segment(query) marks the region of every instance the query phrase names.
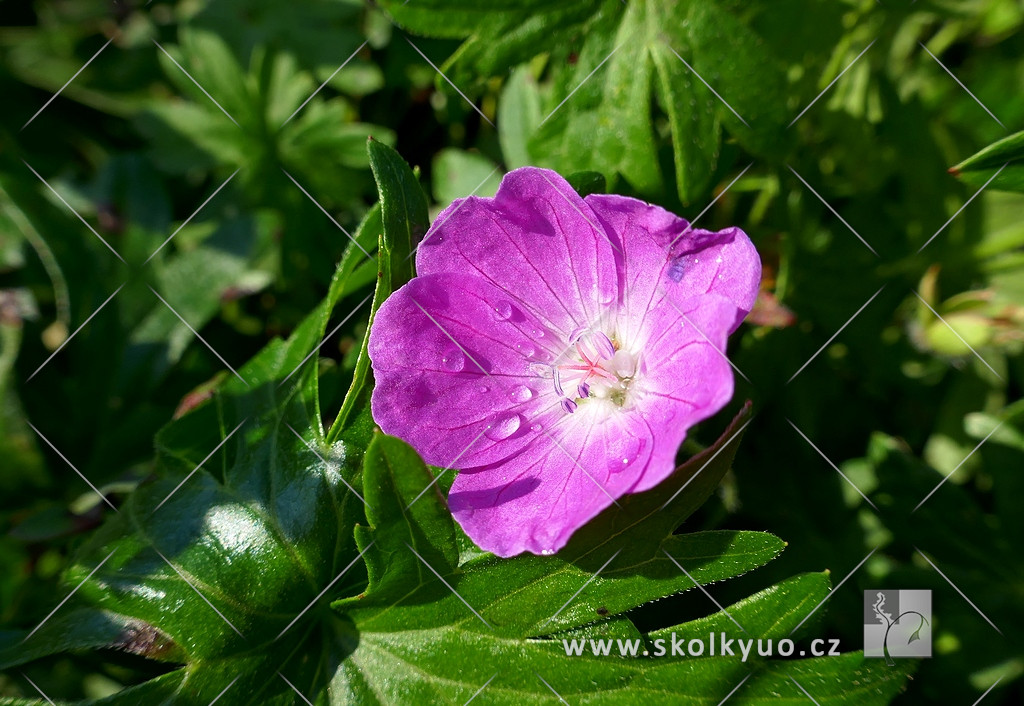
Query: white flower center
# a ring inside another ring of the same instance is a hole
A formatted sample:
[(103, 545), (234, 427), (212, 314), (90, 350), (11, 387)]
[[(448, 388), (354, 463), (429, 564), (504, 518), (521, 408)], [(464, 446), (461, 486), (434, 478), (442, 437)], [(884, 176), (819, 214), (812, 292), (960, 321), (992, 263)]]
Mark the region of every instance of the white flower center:
[(564, 410), (569, 413), (574, 413), (579, 405), (591, 399), (607, 400), (619, 407), (626, 405), (629, 389), (637, 370), (636, 355), (620, 348), (605, 332), (584, 330), (570, 337), (571, 347), (552, 364), (552, 383)]

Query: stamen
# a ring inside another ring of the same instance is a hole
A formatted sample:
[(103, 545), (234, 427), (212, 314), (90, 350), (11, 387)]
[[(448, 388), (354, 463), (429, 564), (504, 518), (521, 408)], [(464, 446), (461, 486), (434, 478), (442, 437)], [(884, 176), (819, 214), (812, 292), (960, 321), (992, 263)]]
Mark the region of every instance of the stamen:
[(607, 360), (612, 358), (616, 352), (613, 343), (605, 333), (598, 331), (592, 335), (590, 342), (596, 347), (602, 359)]
[(564, 392), (561, 384), (560, 377), (560, 371), (556, 366), (553, 370), (553, 380), (554, 388), (559, 397), (564, 397)]
[(570, 414), (575, 412), (578, 406), (576, 402), (567, 398), (563, 398), (561, 401), (562, 406), (565, 411)]
[(586, 382), (582, 382), (577, 386), (578, 397), (583, 398), (589, 397), (590, 393), (590, 386)]

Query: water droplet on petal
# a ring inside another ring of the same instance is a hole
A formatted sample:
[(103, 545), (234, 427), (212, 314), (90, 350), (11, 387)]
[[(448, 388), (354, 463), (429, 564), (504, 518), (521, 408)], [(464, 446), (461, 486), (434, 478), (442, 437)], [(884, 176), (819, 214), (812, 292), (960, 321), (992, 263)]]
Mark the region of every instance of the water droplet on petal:
[(489, 386), (485, 385), (481, 385), (479, 388), (479, 392), (483, 394), (488, 393), (490, 390)]
[(497, 302), (493, 307), (493, 313), (495, 318), (500, 321), (506, 321), (512, 316), (512, 307), (510, 303), (506, 301)]
[(541, 551), (541, 555), (549, 556), (554, 554), (556, 552), (552, 549), (542, 549)]
[(532, 389), (524, 385), (514, 388), (510, 395), (511, 399), (516, 402), (525, 402), (533, 398), (534, 392)]
[(447, 352), (442, 358), (442, 366), (446, 371), (453, 372), (459, 372), (463, 370), (465, 366), (465, 356), (459, 349), (454, 349)]
[(505, 416), (499, 416), (494, 419), (491, 424), (485, 431), (485, 435), (490, 439), (500, 441), (508, 438), (517, 432), (521, 425), (521, 417), (517, 413)]
[(524, 357), (529, 358), (535, 354), (536, 350), (534, 347), (529, 344), (524, 342), (521, 342), (516, 344), (517, 349)]
[(646, 446), (646, 440), (633, 436), (626, 436), (616, 445), (615, 452), (608, 460), (608, 468), (611, 473), (621, 472), (638, 459)]
[(539, 423), (534, 423), (536, 424), (531, 425), (530, 429), (534, 432), (539, 432), (543, 430), (543, 425)]

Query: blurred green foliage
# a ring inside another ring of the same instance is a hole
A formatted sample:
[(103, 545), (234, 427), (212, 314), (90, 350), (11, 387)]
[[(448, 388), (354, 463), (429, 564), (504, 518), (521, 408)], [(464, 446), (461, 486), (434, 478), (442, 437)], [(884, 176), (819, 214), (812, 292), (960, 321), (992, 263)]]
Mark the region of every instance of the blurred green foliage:
[[(1024, 108), (1024, 6), (1015, 0), (852, 0), (495, 2), (382, 0), (377, 8), (353, 0), (124, 2), (38, 0), (32, 4), (5, 2), (0, 41), (0, 90), (7, 106), (0, 124), (0, 583), (0, 645), (20, 638), (55, 607), (84, 574), (71, 558), (114, 513), (76, 473), (84, 475), (115, 505), (188, 472), (239, 422), (212, 414), (212, 390), (242, 389), (231, 370), (276, 370), (274, 337), (292, 334), (312, 311), (330, 332), (317, 365), (319, 407), (329, 428), (358, 365), (375, 268), (350, 241), (373, 253), (382, 218), (365, 145), (370, 134), (420, 168), (436, 212), (461, 195), (493, 193), (503, 172), (526, 163), (606, 176), (609, 191), (640, 196), (711, 228), (739, 224), (753, 237), (765, 261), (765, 291), (749, 324), (732, 341), (738, 388), (734, 406), (753, 398), (756, 413), (719, 492), (685, 523), (686, 530), (766, 530), (789, 542), (779, 560), (712, 591), (726, 605), (796, 574), (830, 568), (834, 585), (877, 548), (823, 608), (818, 630), (853, 650), (861, 645), (861, 588), (933, 588), (936, 648), (894, 703), (971, 703), (994, 685), (984, 704), (1020, 702), (1024, 653), (1017, 630), (1024, 622), (1021, 497), (1023, 457), (1024, 197), (1019, 193)], [(124, 650), (49, 658), (21, 668), (54, 698), (101, 697), (168, 671)], [(643, 633), (709, 614), (707, 598), (691, 590), (627, 614)], [(36, 696), (19, 671), (0, 675), (0, 696)], [(226, 446), (211, 463), (220, 481), (243, 454)], [(284, 452), (290, 464), (316, 463), (296, 438)], [(691, 453), (718, 436), (711, 421), (685, 447)], [(317, 427), (319, 417), (296, 407), (290, 424)], [(93, 625), (86, 644), (104, 644), (102, 625)]]

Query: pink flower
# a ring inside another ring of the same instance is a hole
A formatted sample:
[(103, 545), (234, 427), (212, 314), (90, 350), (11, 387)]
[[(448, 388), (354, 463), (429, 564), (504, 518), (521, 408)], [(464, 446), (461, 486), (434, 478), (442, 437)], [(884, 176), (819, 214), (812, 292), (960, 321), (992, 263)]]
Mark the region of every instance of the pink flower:
[(455, 202), (438, 217), (417, 251), (417, 276), (383, 303), (374, 321), (368, 345), (376, 382), (371, 401), (374, 418), (384, 432), (403, 438), (431, 465), (460, 470), (448, 498), (455, 518), (479, 547), (504, 557), (524, 552), (551, 554), (565, 545), (572, 533), (623, 495), (651, 489), (673, 472), (677, 450), (690, 427), (720, 410), (733, 395), (733, 376), (724, 354), (726, 339), (753, 306), (759, 286), (760, 260), (748, 237), (736, 227), (716, 233), (696, 229), (662, 209), (631, 198), (609, 195), (580, 196), (555, 172), (529, 167), (507, 173), (495, 198), (470, 197)]

